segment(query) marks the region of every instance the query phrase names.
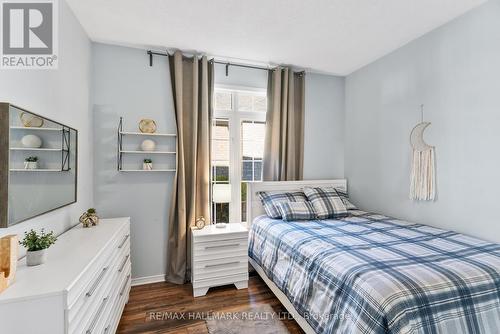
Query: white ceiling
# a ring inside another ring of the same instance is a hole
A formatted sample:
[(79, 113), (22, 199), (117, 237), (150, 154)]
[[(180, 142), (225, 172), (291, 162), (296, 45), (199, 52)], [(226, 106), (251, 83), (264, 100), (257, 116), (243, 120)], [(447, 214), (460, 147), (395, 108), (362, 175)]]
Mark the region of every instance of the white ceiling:
[(92, 40), (121, 45), (177, 48), (188, 51), (196, 51), (227, 58), (274, 64), (289, 64), (315, 71), (341, 75), (346, 75), (354, 71), (477, 6), (487, 0), (262, 0), (67, 0), (73, 10)]

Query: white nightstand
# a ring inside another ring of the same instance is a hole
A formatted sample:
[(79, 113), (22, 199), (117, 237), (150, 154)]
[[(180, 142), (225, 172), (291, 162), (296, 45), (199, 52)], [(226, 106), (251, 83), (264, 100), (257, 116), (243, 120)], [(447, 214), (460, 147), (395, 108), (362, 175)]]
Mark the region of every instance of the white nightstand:
[(225, 285), (234, 283), (237, 289), (243, 289), (248, 287), (248, 230), (241, 223), (232, 223), (223, 228), (218, 228), (214, 225), (209, 225), (200, 230), (195, 227), (191, 228), (192, 234), (191, 252), (192, 256), (192, 275), (191, 279), (193, 287), (193, 295), (196, 297), (205, 295), (210, 287)]

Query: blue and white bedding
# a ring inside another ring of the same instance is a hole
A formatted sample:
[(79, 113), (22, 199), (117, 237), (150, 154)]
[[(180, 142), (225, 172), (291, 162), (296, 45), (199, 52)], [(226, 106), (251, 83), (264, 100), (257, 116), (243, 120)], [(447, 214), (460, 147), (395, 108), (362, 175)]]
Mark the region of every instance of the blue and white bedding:
[(464, 235), (419, 224), (414, 224), (360, 211), (349, 211), (349, 216), (338, 220), (319, 220), (303, 222), (286, 222), (262, 216), (256, 218), (250, 230), (249, 255), (288, 298), (300, 315), (305, 318), (316, 333), (500, 333), (500, 245), (488, 242)]

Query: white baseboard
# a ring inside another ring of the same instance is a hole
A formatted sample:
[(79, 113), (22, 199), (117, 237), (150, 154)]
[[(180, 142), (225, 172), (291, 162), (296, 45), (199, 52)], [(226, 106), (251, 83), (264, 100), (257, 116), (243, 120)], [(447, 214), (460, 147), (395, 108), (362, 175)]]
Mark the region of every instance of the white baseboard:
[(163, 282), (165, 281), (165, 275), (154, 275), (156, 276), (151, 276), (134, 278), (131, 280), (131, 284), (132, 286), (136, 286), (141, 285), (154, 283)]

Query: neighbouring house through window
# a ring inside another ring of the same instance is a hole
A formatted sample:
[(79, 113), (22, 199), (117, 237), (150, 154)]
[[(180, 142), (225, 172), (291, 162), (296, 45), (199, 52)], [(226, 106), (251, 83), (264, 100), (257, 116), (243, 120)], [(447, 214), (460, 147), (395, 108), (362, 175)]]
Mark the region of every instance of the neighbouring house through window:
[[(214, 222), (246, 222), (246, 198), (247, 182), (262, 182), (262, 167), (265, 133), (265, 123), (267, 107), (266, 91), (244, 88), (216, 87), (214, 95), (214, 114), (212, 128), (211, 159), (212, 187), (214, 192), (229, 188), (231, 196), (227, 203), (219, 193), (213, 194), (214, 200), (212, 213)], [(213, 187), (217, 184), (226, 184), (226, 187)]]

